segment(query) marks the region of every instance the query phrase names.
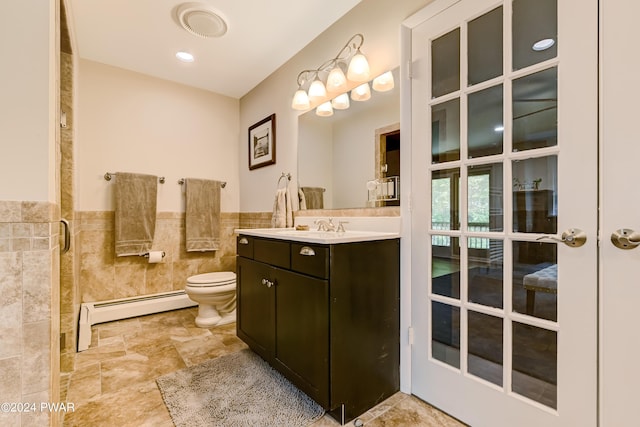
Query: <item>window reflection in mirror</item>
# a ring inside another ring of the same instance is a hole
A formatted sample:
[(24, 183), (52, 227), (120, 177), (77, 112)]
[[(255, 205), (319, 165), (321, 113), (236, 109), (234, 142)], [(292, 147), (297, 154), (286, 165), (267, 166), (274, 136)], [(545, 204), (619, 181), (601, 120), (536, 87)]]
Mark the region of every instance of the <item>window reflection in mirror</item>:
[[(307, 191), (314, 191), (321, 200), (321, 209), (338, 209), (376, 207), (382, 204), (370, 202), (367, 183), (385, 176), (390, 176), (396, 166), (394, 158), (399, 155), (400, 86), (399, 69), (393, 70), (395, 88), (387, 92), (378, 92), (371, 90), (371, 100), (361, 102), (351, 101), (349, 110), (335, 110), (332, 117), (318, 117), (312, 109), (298, 117), (298, 187)], [(389, 134), (384, 143), (385, 152), (381, 151), (381, 135)], [(308, 209), (316, 208), (306, 203)], [(382, 171), (386, 165), (387, 172)]]

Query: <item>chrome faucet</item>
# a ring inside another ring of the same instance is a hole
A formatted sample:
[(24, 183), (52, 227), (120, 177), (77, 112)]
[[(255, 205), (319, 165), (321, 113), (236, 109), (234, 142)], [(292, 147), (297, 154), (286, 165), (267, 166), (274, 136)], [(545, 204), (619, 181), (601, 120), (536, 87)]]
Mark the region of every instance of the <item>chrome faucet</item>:
[(315, 222), (313, 223), (318, 225), (317, 231), (336, 231), (336, 228), (332, 221), (332, 217), (327, 220), (321, 219), (313, 221)]

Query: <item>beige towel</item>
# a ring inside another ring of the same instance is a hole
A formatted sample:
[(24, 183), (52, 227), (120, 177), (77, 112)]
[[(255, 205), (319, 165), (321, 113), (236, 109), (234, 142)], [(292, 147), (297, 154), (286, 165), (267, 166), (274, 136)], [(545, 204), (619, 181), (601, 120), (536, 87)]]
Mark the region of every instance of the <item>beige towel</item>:
[(220, 241), (220, 196), (221, 182), (217, 181), (188, 178), (185, 181), (185, 188), (186, 210), (185, 219), (186, 251), (214, 251), (219, 249)]
[(300, 187), (298, 190), (299, 210), (306, 210), (307, 208), (306, 203), (306, 199), (304, 193)]
[(273, 212), (271, 225), (275, 228), (293, 227), (293, 218), (291, 196), (288, 187), (286, 188), (277, 190), (274, 201)]
[(149, 252), (152, 246), (155, 228), (157, 201), (157, 176), (117, 172), (115, 184), (115, 252), (117, 256), (142, 255)]
[(322, 209), (325, 207), (323, 202), (325, 189), (321, 187), (301, 187), (302, 192), (304, 193), (306, 204), (307, 209)]

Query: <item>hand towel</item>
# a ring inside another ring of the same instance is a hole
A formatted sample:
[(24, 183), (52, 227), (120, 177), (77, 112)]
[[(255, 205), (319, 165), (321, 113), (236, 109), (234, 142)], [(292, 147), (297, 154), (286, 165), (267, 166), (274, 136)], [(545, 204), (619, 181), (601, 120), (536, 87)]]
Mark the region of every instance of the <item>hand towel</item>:
[(306, 203), (306, 199), (304, 193), (300, 187), (298, 190), (299, 210), (306, 210), (307, 208)]
[(149, 252), (152, 246), (155, 229), (157, 201), (157, 176), (117, 172), (115, 184), (115, 250), (116, 256), (142, 255)]
[(273, 212), (271, 224), (273, 228), (278, 228), (293, 227), (293, 222), (292, 203), (290, 193), (288, 187), (276, 191), (273, 208)]
[(285, 189), (277, 189), (275, 197), (273, 207), (273, 211), (271, 223), (271, 226), (275, 228), (286, 228), (286, 194)]
[(290, 191), (288, 187), (285, 190), (285, 202), (286, 204), (285, 209), (286, 223), (286, 227), (293, 227), (293, 216), (292, 203)]
[(185, 181), (185, 240), (186, 252), (201, 251), (214, 251), (219, 249), (220, 243), (220, 198), (221, 182), (219, 181), (188, 178)]
[(301, 187), (302, 192), (303, 191), (305, 198), (307, 209), (322, 209), (325, 207), (323, 202), (325, 189), (321, 187)]

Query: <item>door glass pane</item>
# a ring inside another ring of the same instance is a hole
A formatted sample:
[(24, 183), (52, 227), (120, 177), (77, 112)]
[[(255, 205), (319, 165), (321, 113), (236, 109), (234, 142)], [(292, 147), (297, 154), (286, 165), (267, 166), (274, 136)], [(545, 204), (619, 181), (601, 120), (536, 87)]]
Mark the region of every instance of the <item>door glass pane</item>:
[(459, 182), (460, 172), (459, 168), (445, 170), (432, 172), (432, 212), (431, 225), (433, 230), (459, 230), (460, 226), (459, 211)]
[(513, 151), (519, 151), (557, 145), (557, 67), (549, 69), (529, 75), (513, 81)]
[(499, 7), (469, 22), (468, 27), (468, 83), (471, 85), (485, 81), (498, 76), (502, 75), (503, 61), (503, 8)]
[(460, 308), (438, 302), (432, 301), (432, 357), (457, 368), (460, 368)]
[(468, 372), (500, 386), (502, 385), (503, 363), (503, 320), (500, 318), (472, 311), (468, 311)]
[(459, 97), (446, 102), (432, 106), (432, 163), (438, 163), (460, 159), (460, 102)]
[(558, 44), (557, 33), (557, 0), (513, 0), (513, 22), (512, 26), (513, 42), (513, 70), (517, 70), (552, 58), (556, 57)]
[(512, 322), (513, 328), (512, 391), (529, 398), (552, 408), (557, 408), (557, 332), (516, 322)]
[(460, 86), (460, 28), (456, 29), (432, 41), (431, 45), (432, 53), (432, 98), (434, 98), (459, 90)]
[(512, 162), (513, 182), (513, 232), (554, 234), (557, 232), (557, 155), (516, 161)]
[[(468, 301), (475, 303), (497, 308), (503, 308), (503, 242), (499, 240), (483, 238), (476, 238), (468, 237), (468, 256), (469, 260), (468, 279)], [(483, 245), (479, 245), (480, 241)]]
[(432, 235), (432, 293), (457, 299), (460, 299), (460, 257), (459, 238), (439, 235)]
[(503, 231), (503, 168), (501, 163), (485, 165), (473, 166), (468, 168), (468, 231)]
[(552, 321), (557, 321), (557, 294), (558, 290), (557, 275), (557, 243), (527, 242), (520, 242), (513, 242), (513, 272), (512, 276), (513, 300), (513, 311)]
[(468, 146), (469, 158), (474, 158), (478, 157), (498, 154), (502, 153), (503, 147), (503, 84), (473, 93), (468, 96)]

